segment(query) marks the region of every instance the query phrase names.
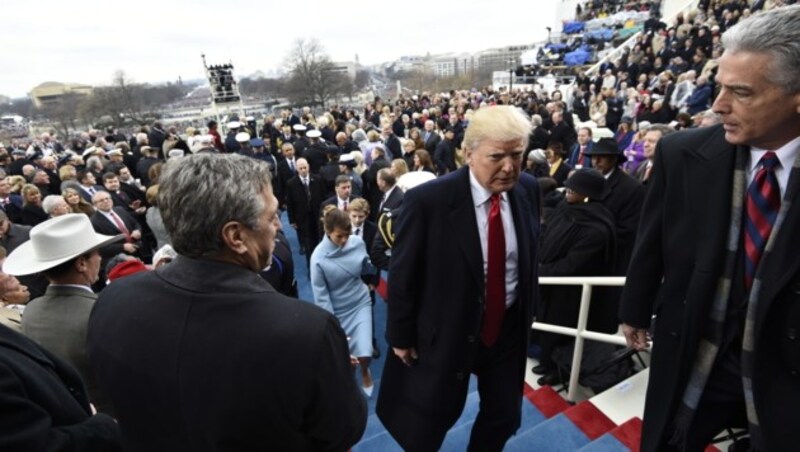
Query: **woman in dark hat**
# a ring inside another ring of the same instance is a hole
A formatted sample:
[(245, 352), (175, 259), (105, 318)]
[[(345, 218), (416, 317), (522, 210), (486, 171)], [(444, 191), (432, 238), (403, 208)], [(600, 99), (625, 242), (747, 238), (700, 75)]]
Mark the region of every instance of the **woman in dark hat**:
[[(540, 242), (539, 263), (539, 276), (602, 276), (610, 274), (614, 264), (615, 232), (613, 215), (599, 201), (605, 189), (605, 179), (597, 170), (586, 168), (575, 171), (565, 182), (566, 197), (553, 211), (543, 229)], [(570, 327), (576, 327), (582, 288), (579, 286), (561, 286), (543, 285), (541, 289), (541, 296), (537, 312), (537, 321)], [(548, 333), (539, 333), (537, 341), (541, 348), (540, 365), (533, 369), (534, 373), (545, 375), (539, 379), (539, 384), (556, 384), (559, 380), (551, 356), (555, 347), (571, 340), (566, 336)], [(593, 303), (589, 319), (590, 330), (596, 326), (602, 316), (593, 314), (603, 308), (600, 303)]]

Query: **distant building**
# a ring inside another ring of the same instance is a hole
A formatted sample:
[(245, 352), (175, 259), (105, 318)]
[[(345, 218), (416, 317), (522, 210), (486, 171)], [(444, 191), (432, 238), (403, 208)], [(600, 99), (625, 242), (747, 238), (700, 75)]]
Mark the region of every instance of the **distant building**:
[(509, 70), (509, 68), (516, 68), (520, 63), (520, 55), (525, 52), (536, 48), (537, 44), (532, 43), (525, 45), (519, 45), (485, 50), (477, 53), (478, 65), (482, 70), (495, 71)]
[(356, 62), (332, 62), (333, 67), (332, 67), (331, 71), (341, 73), (347, 75), (351, 80), (355, 79), (359, 64)]
[(68, 84), (56, 82), (46, 82), (37, 86), (30, 91), (30, 96), (36, 108), (59, 103), (64, 96), (70, 94), (76, 94), (87, 95), (91, 94), (93, 89), (91, 86), (82, 84)]

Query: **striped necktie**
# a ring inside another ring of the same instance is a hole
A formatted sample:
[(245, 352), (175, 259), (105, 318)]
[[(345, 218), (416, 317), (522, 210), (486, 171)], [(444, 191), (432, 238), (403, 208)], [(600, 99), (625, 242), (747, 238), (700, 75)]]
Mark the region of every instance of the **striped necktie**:
[(775, 152), (769, 151), (760, 159), (760, 168), (756, 173), (746, 193), (744, 223), (745, 278), (745, 285), (747, 292), (751, 288), (760, 260), (774, 224), (781, 204), (780, 195), (780, 189), (774, 169), (781, 164)]

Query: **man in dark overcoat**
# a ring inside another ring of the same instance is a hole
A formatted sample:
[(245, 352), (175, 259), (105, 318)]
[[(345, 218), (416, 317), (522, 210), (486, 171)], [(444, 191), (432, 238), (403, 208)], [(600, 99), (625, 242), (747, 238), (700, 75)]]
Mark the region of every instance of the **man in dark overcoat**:
[(640, 226), (620, 309), (624, 332), (631, 346), (645, 348), (649, 329), (653, 339), (653, 354), (643, 422), (641, 450), (701, 450), (725, 427), (747, 427), (752, 450), (795, 450), (800, 421), (795, 412), (800, 403), (800, 345), (795, 337), (800, 325), (800, 235), (798, 148), (800, 144), (800, 88), (796, 74), (800, 42), (800, 6), (791, 6), (752, 16), (725, 32), (717, 82), (722, 88), (712, 108), (722, 118), (722, 125), (672, 134), (661, 139), (657, 146)]
[(532, 319), (531, 306), (537, 292), (536, 252), (539, 229), (539, 188), (532, 177), (519, 174), (531, 126), (529, 121), (513, 107), (499, 106), (477, 111), (464, 138), (468, 164), (453, 173), (406, 192), (390, 268), (387, 340), (393, 350), (386, 360), (376, 411), (383, 424), (405, 450), (437, 451), (447, 432), (461, 414), (466, 398), (470, 372), (477, 374), (481, 408), (471, 432), (469, 450), (500, 450), (519, 427), (528, 335)]

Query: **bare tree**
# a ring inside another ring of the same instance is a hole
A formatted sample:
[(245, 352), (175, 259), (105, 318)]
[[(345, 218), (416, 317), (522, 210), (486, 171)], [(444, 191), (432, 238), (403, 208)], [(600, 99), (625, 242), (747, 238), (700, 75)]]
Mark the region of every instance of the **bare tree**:
[(288, 96), (296, 103), (324, 106), (338, 95), (347, 92), (350, 88), (346, 85), (351, 83), (347, 76), (337, 71), (321, 44), (315, 39), (297, 39), (286, 61), (286, 65), (289, 71), (289, 75), (286, 85)]

